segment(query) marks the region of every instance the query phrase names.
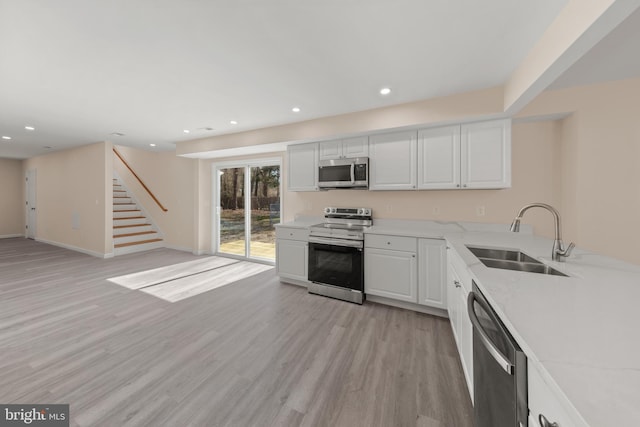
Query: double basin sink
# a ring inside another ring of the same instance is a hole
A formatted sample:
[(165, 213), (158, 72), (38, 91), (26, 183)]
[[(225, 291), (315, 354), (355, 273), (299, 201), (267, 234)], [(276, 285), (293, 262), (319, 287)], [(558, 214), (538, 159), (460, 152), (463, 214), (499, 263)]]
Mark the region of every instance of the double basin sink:
[(555, 269), (520, 251), (470, 246), (466, 246), (486, 267), (534, 273), (568, 277), (567, 275)]

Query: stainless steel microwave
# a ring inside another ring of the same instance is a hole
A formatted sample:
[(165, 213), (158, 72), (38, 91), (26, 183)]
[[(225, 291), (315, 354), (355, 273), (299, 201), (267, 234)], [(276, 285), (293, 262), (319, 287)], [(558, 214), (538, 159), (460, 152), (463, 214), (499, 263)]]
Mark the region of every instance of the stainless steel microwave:
[(319, 162), (318, 185), (320, 189), (335, 189), (340, 188), (363, 189), (368, 188), (369, 166), (369, 160), (366, 156), (359, 158), (350, 158), (342, 159), (322, 160)]

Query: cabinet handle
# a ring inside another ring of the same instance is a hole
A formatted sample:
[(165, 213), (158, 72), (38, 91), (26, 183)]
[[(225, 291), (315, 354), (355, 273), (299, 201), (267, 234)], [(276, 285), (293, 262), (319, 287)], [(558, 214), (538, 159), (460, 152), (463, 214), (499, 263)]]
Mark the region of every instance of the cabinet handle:
[(412, 258), (416, 258), (416, 255), (414, 254), (413, 253)]
[(391, 243), (392, 242), (387, 242), (387, 245), (390, 245)]
[(460, 184), (456, 184), (456, 187), (459, 188), (460, 186)]
[(539, 423), (541, 427), (559, 427), (559, 424), (556, 422), (552, 422), (554, 423), (549, 422), (547, 418), (542, 414), (540, 414), (538, 418)]
[(461, 286), (459, 281), (458, 280), (454, 280), (454, 286), (455, 284), (456, 288), (460, 288)]

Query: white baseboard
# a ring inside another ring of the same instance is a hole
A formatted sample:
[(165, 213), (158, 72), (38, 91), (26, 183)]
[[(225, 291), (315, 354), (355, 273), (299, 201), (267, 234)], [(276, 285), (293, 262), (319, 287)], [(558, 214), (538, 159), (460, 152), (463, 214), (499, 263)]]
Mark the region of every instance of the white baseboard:
[(108, 258), (113, 257), (113, 253), (102, 253), (85, 249), (71, 245), (40, 238), (35, 238), (36, 241), (56, 246), (90, 255), (95, 257), (102, 258)]
[(179, 251), (186, 252), (194, 253), (193, 249), (189, 247), (179, 246), (173, 245), (169, 245), (165, 244), (164, 246), (165, 248)]
[(11, 238), (22, 237), (26, 237), (22, 234), (9, 234), (7, 235), (0, 235), (0, 239)]
[(436, 316), (448, 318), (448, 314), (447, 311), (439, 308), (430, 307), (408, 302), (396, 300), (388, 298), (372, 295), (366, 294), (366, 301), (378, 303), (406, 309)]

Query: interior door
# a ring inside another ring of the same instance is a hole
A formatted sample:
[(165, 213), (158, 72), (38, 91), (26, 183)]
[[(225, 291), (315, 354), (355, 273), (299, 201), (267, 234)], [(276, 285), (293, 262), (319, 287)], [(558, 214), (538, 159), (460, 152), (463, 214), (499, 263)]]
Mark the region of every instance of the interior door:
[(27, 238), (35, 239), (36, 234), (37, 214), (36, 197), (37, 175), (37, 171), (33, 169), (27, 171), (26, 178), (26, 190), (27, 195), (26, 208), (27, 209), (26, 216), (26, 234)]

